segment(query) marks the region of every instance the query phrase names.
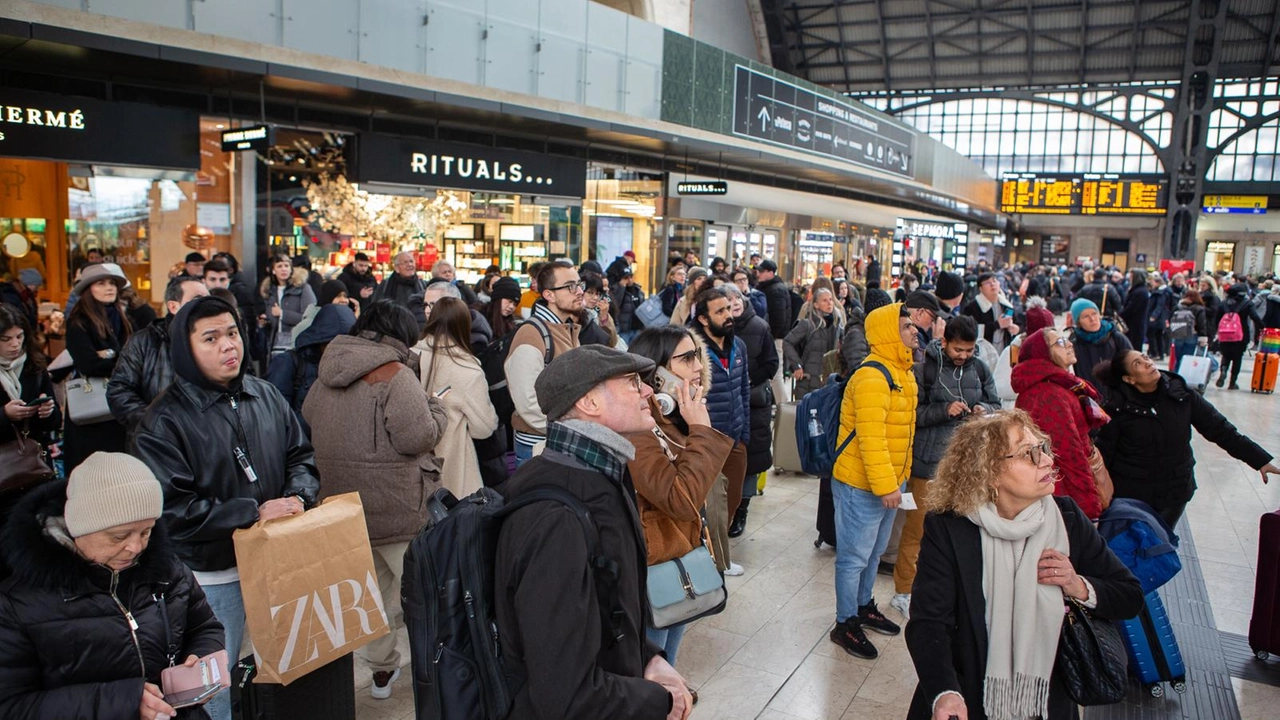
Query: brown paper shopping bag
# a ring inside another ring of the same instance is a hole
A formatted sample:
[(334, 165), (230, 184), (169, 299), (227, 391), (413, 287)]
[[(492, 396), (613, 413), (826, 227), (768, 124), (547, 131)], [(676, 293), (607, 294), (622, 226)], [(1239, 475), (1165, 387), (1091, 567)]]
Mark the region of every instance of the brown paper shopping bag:
[(257, 681), (286, 684), (389, 633), (386, 609), (382, 605), (363, 508), (358, 492), (329, 497), (319, 506), (302, 514), (258, 524), (233, 534), (248, 629), (258, 661)]

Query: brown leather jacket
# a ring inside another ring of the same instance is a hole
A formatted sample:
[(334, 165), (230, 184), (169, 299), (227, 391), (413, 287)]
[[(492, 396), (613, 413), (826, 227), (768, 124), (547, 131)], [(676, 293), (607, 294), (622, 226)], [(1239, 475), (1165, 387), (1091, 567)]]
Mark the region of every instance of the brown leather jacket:
[(629, 469), (636, 492), (636, 502), (647, 544), (647, 564), (652, 565), (683, 556), (701, 543), (701, 509), (734, 443), (732, 439), (708, 426), (693, 425), (686, 437), (668, 417), (661, 415), (656, 402), (650, 399), (650, 407), (657, 424), (655, 431), (629, 434), (625, 437), (635, 446), (635, 459), (629, 462)]

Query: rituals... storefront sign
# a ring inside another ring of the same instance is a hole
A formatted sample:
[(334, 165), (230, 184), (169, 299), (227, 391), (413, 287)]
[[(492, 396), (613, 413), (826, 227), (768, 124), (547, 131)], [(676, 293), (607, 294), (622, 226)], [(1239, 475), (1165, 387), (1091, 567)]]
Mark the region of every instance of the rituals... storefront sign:
[(587, 163), (583, 160), (521, 151), (361, 133), (355, 145), (354, 181), (419, 186), (433, 186), (465, 190), (507, 193), (535, 193), (540, 196), (584, 197)]
[(188, 170), (200, 169), (199, 116), (196, 112), (131, 103), (121, 103), (6, 88), (0, 88), (0, 156)]

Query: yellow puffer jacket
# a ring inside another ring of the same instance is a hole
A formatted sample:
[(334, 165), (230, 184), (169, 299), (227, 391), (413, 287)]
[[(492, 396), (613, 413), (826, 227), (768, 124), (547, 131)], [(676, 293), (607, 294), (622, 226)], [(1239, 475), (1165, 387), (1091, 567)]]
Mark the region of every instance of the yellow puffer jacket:
[(874, 367), (864, 367), (856, 371), (846, 387), (841, 404), (839, 437), (842, 441), (856, 426), (857, 435), (835, 462), (834, 478), (859, 489), (868, 490), (879, 496), (887, 495), (898, 489), (909, 477), (916, 422), (917, 386), (912, 369), (912, 352), (901, 341), (898, 329), (901, 303), (876, 309), (866, 317), (865, 326), (870, 352), (865, 360), (879, 362), (887, 368), (899, 389), (891, 391), (882, 373)]

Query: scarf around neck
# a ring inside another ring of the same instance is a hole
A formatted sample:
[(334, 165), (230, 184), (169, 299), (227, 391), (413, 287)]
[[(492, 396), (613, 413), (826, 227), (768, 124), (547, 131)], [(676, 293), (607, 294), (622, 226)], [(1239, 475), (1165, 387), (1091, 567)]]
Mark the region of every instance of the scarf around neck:
[(1038, 583), (1038, 560), (1045, 549), (1051, 548), (1069, 555), (1069, 545), (1064, 522), (1053, 498), (1047, 496), (1025, 509), (1012, 520), (1001, 518), (992, 502), (985, 504), (967, 518), (981, 530), (982, 576), (988, 644), (984, 683), (984, 711), (990, 720), (1019, 720), (1047, 716), (1050, 685), (1064, 613), (1064, 597), (1060, 587)]
[(1114, 330), (1114, 323), (1109, 320), (1103, 319), (1099, 330), (1092, 332), (1087, 332), (1079, 327), (1075, 328), (1075, 336), (1087, 343), (1092, 344), (1098, 344), (1105, 340)]
[(577, 419), (568, 419), (549, 423), (546, 447), (576, 458), (593, 469), (616, 481), (622, 481), (629, 461), (634, 460), (635, 446), (619, 434), (601, 424)]
[(10, 400), (21, 400), (21, 381), (20, 377), (28, 355), (24, 352), (13, 360), (5, 360), (0, 357), (0, 384), (8, 395)]

